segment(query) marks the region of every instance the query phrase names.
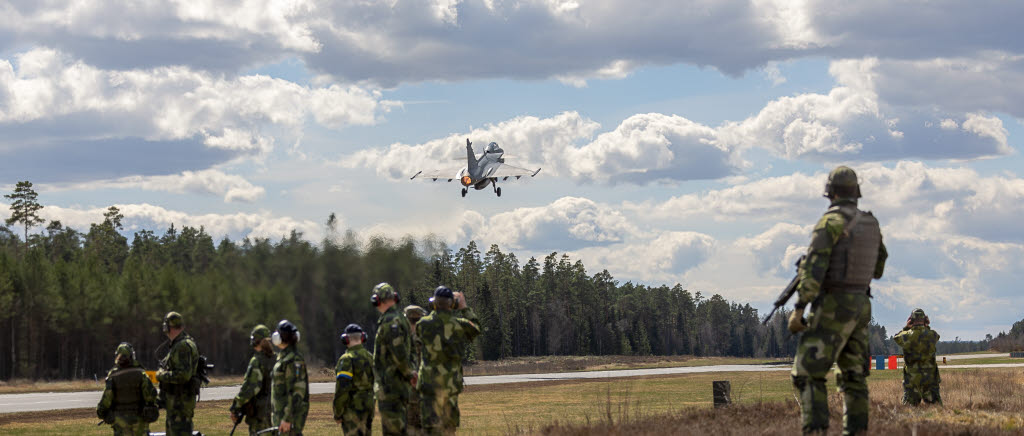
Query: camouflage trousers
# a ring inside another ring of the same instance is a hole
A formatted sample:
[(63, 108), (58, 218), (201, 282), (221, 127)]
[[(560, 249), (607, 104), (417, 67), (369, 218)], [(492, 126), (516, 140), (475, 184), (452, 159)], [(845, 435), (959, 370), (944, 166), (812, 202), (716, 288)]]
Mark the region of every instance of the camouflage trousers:
[(255, 436), (258, 431), (273, 427), (273, 425), (269, 416), (263, 417), (252, 417), (246, 416), (245, 421), (248, 426), (250, 436)]
[(381, 417), (382, 434), (385, 436), (394, 435), (401, 435), (403, 436), (407, 434), (407, 416), (406, 407), (408, 399), (408, 389), (403, 393), (400, 389), (398, 393), (393, 392), (383, 395), (378, 396), (377, 400), (377, 404)]
[(931, 366), (923, 367), (905, 367), (903, 380), (904, 394), (902, 401), (905, 405), (917, 406), (922, 400), (927, 404), (941, 404), (940, 386), (941, 380), (937, 367)]
[(407, 407), (407, 431), (410, 436), (421, 436), (423, 433), (421, 415), (420, 396), (417, 390), (413, 389), (410, 394), (410, 398)]
[(869, 374), (869, 338), (868, 327), (871, 317), (871, 304), (868, 296), (864, 294), (825, 291), (813, 304), (808, 319), (808, 328), (800, 338), (791, 374), (794, 386), (799, 397), (802, 417), (802, 428), (804, 433), (823, 432), (829, 427), (829, 414), (826, 387), (826, 377), (834, 363), (838, 365), (837, 384), (844, 396), (843, 435), (867, 433), (869, 405), (866, 378)]
[(374, 414), (372, 407), (368, 410), (364, 411), (358, 411), (350, 409), (345, 411), (342, 416), (342, 420), (341, 424), (344, 436), (370, 436), (372, 433), (372, 425)]
[(445, 435), (453, 435), (460, 422), (460, 413), (458, 405), (458, 394), (444, 390), (437, 390), (432, 392), (420, 392), (420, 401), (421, 421), (424, 435), (432, 436)]
[(176, 396), (167, 395), (165, 405), (166, 413), (166, 436), (192, 436), (193, 426), (192, 421), (196, 404), (196, 397), (193, 395)]
[(131, 416), (115, 415), (114, 421), (111, 425), (115, 436), (147, 436), (149, 433), (149, 424), (137, 416)]

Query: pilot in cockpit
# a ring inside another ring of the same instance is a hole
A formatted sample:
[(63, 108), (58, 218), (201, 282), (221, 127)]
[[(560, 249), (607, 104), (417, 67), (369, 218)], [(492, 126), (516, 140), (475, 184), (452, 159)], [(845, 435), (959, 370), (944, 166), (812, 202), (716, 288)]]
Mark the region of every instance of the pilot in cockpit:
[(486, 153), (493, 154), (503, 153), (503, 151), (498, 145), (496, 142), (490, 142), (487, 147), (486, 149)]

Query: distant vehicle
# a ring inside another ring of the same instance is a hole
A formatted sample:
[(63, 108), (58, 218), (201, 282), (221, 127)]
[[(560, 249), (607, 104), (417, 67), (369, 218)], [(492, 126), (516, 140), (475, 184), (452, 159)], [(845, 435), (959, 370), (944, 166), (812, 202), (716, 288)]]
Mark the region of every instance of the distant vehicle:
[(534, 177), (541, 171), (540, 167), (535, 171), (508, 165), (503, 157), (504, 152), (496, 142), (490, 142), (486, 148), (484, 154), (478, 158), (473, 151), (472, 144), (468, 138), (466, 139), (467, 166), (453, 172), (443, 170), (419, 171), (409, 179), (428, 178), (434, 181), (445, 179), (449, 182), (458, 179), (463, 186), (461, 193), (464, 198), (468, 192), (470, 187), (480, 190), (485, 189), (488, 185), (492, 186), (497, 196), (501, 197), (501, 188), (497, 186), (498, 180), (507, 181), (511, 176), (517, 180), (524, 176)]

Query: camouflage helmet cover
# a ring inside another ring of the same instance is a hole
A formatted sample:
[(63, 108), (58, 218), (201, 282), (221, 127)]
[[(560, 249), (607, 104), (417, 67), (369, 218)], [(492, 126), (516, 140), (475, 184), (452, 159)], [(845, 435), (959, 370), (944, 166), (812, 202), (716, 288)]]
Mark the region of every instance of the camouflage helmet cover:
[(391, 299), (398, 300), (398, 293), (391, 285), (386, 282), (382, 282), (377, 285), (373, 288), (372, 295), (375, 296), (378, 301), (385, 301)]
[(259, 343), (264, 339), (271, 337), (271, 330), (266, 326), (261, 324), (254, 327), (251, 332), (250, 339), (250, 345), (254, 346)]
[(407, 318), (411, 321), (417, 321), (421, 318), (427, 315), (427, 311), (423, 308), (419, 306), (413, 305), (405, 307), (404, 312)]
[(183, 328), (184, 324), (183, 318), (181, 314), (175, 311), (171, 311), (165, 315), (163, 323), (165, 330), (168, 328)]
[(928, 318), (923, 310), (923, 309), (918, 308), (913, 311), (910, 317), (911, 319), (916, 320), (923, 320)]
[(857, 199), (861, 197), (857, 176), (855, 172), (852, 168), (845, 166), (838, 166), (829, 173), (827, 184), (826, 182), (824, 197), (831, 197), (835, 195), (837, 186), (846, 190), (854, 192), (853, 197)]
[(135, 360), (135, 352), (133, 348), (130, 343), (125, 342), (121, 342), (118, 346), (115, 351), (115, 359), (119, 357), (124, 356), (132, 360)]

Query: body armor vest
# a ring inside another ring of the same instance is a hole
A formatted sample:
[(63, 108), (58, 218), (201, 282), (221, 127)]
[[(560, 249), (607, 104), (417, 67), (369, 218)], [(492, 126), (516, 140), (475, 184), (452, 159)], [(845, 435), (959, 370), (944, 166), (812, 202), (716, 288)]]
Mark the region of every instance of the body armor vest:
[(140, 413), (143, 405), (142, 390), (142, 384), (145, 380), (145, 375), (142, 368), (136, 367), (132, 367), (119, 370), (110, 375), (112, 379), (114, 390), (114, 401), (111, 409), (116, 412), (130, 414), (136, 414)]
[(876, 218), (869, 212), (860, 211), (854, 205), (830, 208), (830, 213), (835, 212), (840, 213), (847, 221), (843, 234), (838, 240), (831, 253), (828, 268), (823, 285), (824, 289), (830, 289), (856, 291), (866, 291), (874, 274), (881, 237), (879, 224)]

